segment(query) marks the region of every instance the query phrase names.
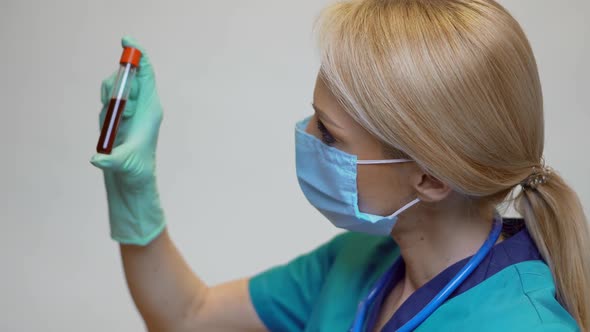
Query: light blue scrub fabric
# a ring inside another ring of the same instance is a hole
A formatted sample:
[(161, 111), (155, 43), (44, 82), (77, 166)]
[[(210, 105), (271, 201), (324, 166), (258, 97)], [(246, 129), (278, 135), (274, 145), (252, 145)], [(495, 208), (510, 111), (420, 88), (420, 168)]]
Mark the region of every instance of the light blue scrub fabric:
[[(354, 318), (358, 304), (367, 294), (377, 279), (396, 261), (399, 257), (399, 248), (391, 238), (349, 232), (340, 235), (317, 249), (284, 265), (273, 268), (252, 278), (249, 286), (252, 302), (259, 316), (270, 331), (326, 331), (331, 332), (348, 331)], [(453, 295), (424, 322), (415, 331), (579, 331), (575, 321), (555, 298), (554, 283), (548, 266), (538, 258), (538, 253), (525, 229), (494, 247), (490, 255)], [(425, 305), (432, 294), (436, 294), (446, 279), (466, 262), (467, 258), (447, 269), (417, 291), (415, 296), (410, 297), (386, 325), (383, 331), (394, 331), (415, 310)]]

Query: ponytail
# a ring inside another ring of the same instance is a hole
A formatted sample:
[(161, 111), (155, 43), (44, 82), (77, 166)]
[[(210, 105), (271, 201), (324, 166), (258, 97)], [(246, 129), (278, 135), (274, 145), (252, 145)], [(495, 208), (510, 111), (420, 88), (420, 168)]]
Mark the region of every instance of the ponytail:
[(577, 321), (582, 331), (590, 331), (590, 307), (588, 303), (590, 299), (590, 233), (587, 221), (581, 204), (576, 194), (555, 171), (550, 171), (540, 184), (538, 180), (528, 184), (523, 184), (523, 189), (516, 198), (516, 209), (524, 217), (526, 225), (542, 256), (551, 269), (555, 281), (557, 298)]

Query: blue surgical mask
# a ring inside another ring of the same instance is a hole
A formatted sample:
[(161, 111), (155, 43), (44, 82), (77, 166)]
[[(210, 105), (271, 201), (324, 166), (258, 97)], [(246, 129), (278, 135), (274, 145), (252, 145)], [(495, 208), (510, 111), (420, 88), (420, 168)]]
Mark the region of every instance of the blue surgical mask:
[(311, 118), (307, 118), (296, 125), (296, 167), (299, 184), (308, 201), (326, 217), (334, 226), (348, 230), (376, 235), (389, 235), (397, 220), (399, 214), (419, 202), (418, 198), (407, 204), (389, 216), (382, 216), (361, 212), (358, 206), (357, 165), (389, 164), (411, 162), (413, 160), (401, 159), (379, 160), (358, 160), (357, 157), (327, 145), (314, 136), (307, 133), (306, 128)]

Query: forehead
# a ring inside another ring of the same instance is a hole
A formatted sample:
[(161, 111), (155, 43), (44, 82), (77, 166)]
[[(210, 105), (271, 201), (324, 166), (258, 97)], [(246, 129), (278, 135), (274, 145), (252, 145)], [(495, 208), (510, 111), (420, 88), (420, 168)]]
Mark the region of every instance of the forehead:
[(321, 115), (328, 117), (334, 121), (341, 123), (347, 127), (355, 123), (351, 117), (347, 114), (339, 102), (337, 98), (331, 91), (320, 75), (318, 75), (316, 81), (314, 92), (313, 105), (322, 113)]
[(324, 106), (324, 108), (341, 108), (334, 94), (330, 90), (324, 81), (322, 77), (318, 74), (315, 85), (314, 94), (314, 104), (320, 106)]
[(380, 145), (376, 139), (347, 113), (336, 97), (331, 91), (323, 79), (318, 74), (314, 91), (314, 99), (313, 103), (317, 110), (321, 112), (321, 117), (327, 117), (333, 122), (337, 124), (339, 128), (328, 128), (330, 129), (337, 130), (336, 133), (345, 142), (347, 146), (356, 146), (352, 150), (357, 154), (361, 154), (359, 150), (367, 149), (372, 150), (375, 146)]
[(313, 103), (316, 108), (321, 112), (323, 117), (329, 117), (332, 121), (337, 123), (340, 127), (346, 130), (347, 134), (355, 135), (360, 134), (364, 136), (368, 134), (361, 125), (354, 120), (345, 110), (337, 98), (331, 91), (320, 74), (318, 75), (316, 81), (314, 92), (314, 98)]

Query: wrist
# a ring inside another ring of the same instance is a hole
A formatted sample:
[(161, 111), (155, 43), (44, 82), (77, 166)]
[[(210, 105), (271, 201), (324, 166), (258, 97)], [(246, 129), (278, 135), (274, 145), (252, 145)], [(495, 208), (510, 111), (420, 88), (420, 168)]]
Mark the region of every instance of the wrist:
[(145, 245), (149, 243), (161, 233), (166, 224), (164, 212), (161, 206), (159, 195), (156, 184), (155, 178), (142, 186), (142, 190), (136, 189), (129, 191), (115, 187), (107, 189), (108, 195), (109, 215), (111, 236), (115, 241), (126, 244)]

